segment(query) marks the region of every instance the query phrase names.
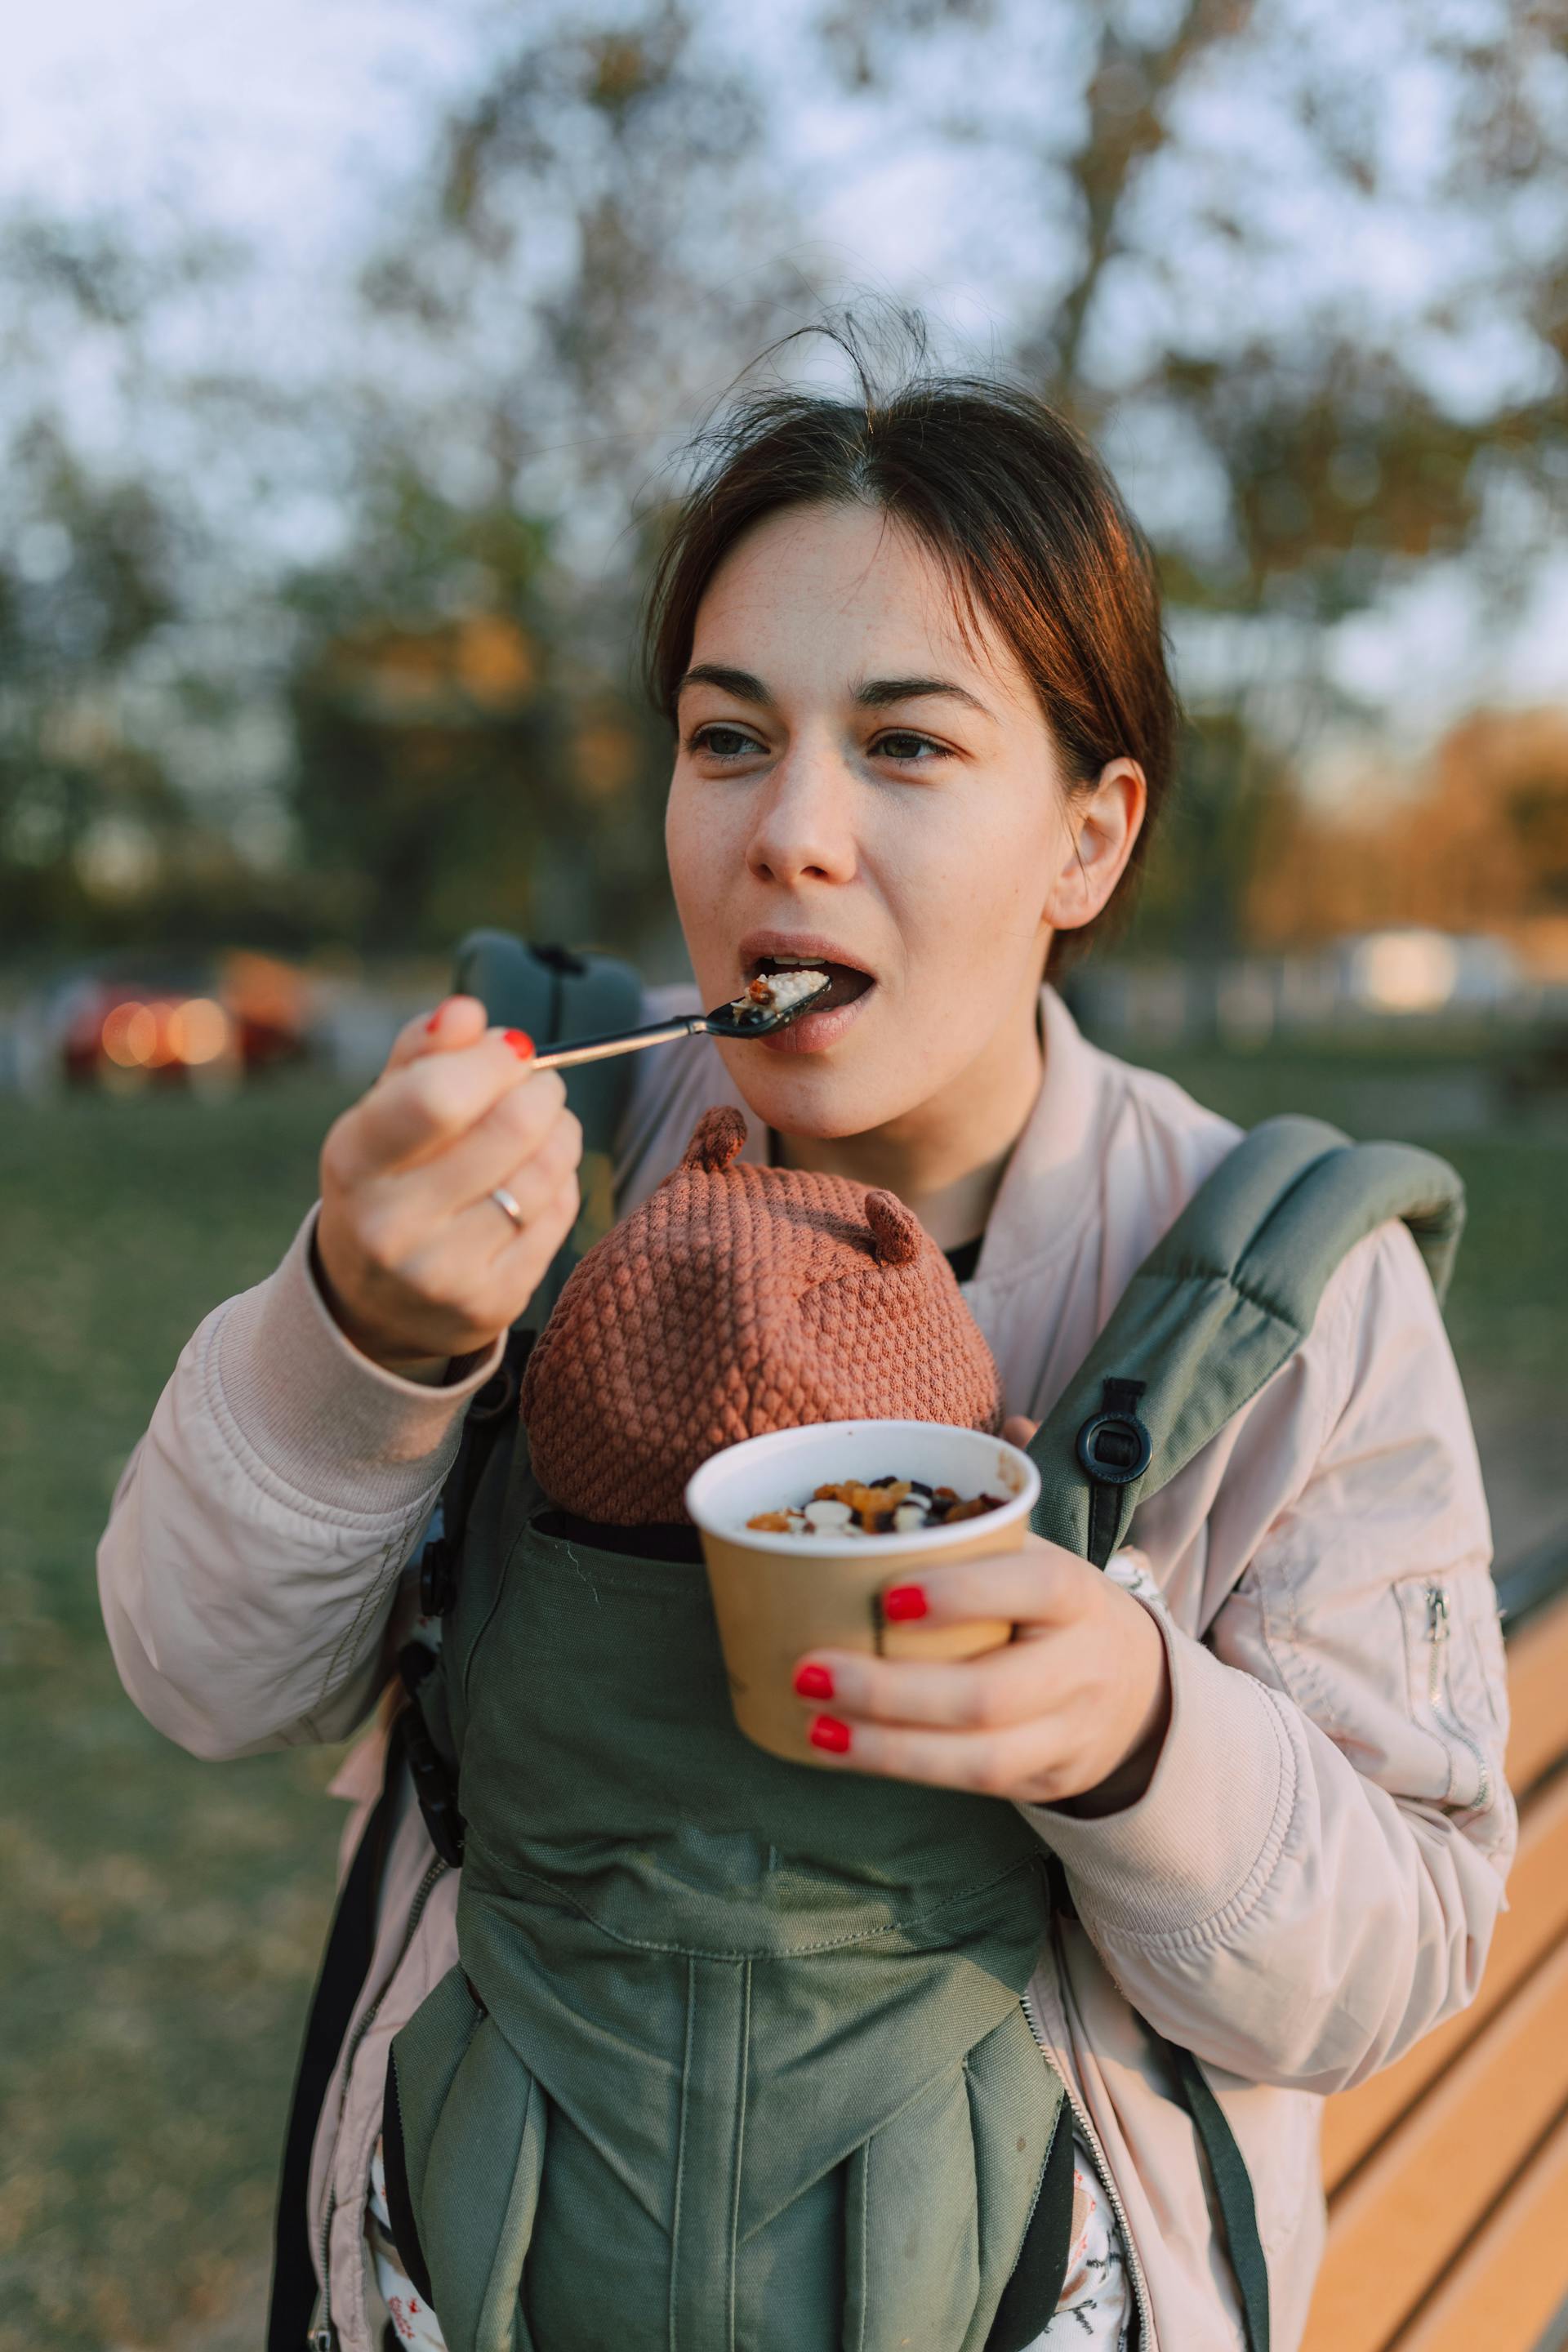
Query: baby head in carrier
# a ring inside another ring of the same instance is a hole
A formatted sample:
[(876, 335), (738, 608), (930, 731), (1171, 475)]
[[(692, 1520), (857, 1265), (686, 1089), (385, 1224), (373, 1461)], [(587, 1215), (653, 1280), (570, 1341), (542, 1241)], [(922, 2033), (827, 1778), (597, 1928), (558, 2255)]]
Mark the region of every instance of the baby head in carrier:
[(550, 1502), (566, 1516), (601, 1529), (637, 1528), (640, 1549), (677, 1528), (699, 1556), (683, 1495), (689, 1477), (717, 1450), (748, 1438), (807, 1423), (853, 1418), (916, 1419), (997, 1431), (1002, 1418), (997, 1367), (942, 1251), (894, 1194), (836, 1176), (753, 1166), (737, 1158), (747, 1135), (742, 1113), (726, 1105), (703, 1114), (678, 1169), (585, 1255), (570, 1277), (527, 1365), (521, 1399), (534, 1474)]

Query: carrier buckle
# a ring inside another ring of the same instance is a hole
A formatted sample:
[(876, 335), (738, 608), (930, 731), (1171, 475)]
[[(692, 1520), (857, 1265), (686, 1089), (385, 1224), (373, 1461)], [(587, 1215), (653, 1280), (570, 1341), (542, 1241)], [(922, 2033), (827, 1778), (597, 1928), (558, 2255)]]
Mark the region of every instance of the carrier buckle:
[(1152, 1457), (1152, 1434), (1135, 1410), (1147, 1384), (1128, 1380), (1106, 1380), (1103, 1384), (1101, 1409), (1081, 1426), (1075, 1444), (1079, 1463), (1094, 1484), (1121, 1487), (1133, 1483), (1146, 1473)]
[(457, 1805), (456, 1790), (447, 1765), (436, 1747), (417, 1700), (417, 1690), (435, 1664), (434, 1655), (423, 1643), (408, 1643), (399, 1654), (399, 1672), (411, 1702), (405, 1711), (405, 1751), (416, 1797), (431, 1843), (440, 1859), (453, 1868), (462, 1867), (467, 1827)]
[(443, 1535), (427, 1540), (421, 1554), (419, 1565), (419, 1598), (421, 1613), (427, 1618), (441, 1618), (451, 1606), (456, 1594), (456, 1578), (451, 1544)]

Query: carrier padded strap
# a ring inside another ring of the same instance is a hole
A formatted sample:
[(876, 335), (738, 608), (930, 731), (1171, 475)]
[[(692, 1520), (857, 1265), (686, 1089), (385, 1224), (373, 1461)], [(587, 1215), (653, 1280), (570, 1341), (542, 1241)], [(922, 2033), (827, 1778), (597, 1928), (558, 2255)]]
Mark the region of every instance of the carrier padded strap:
[[(1250, 1401), (1309, 1333), (1325, 1285), (1350, 1248), (1381, 1224), (1398, 1218), (1409, 1224), (1441, 1297), (1465, 1216), (1463, 1185), (1448, 1164), (1416, 1147), (1395, 1143), (1354, 1144), (1323, 1121), (1291, 1116), (1268, 1121), (1245, 1137), (1196, 1194), (1138, 1270), (1090, 1351), (1028, 1448), (1041, 1474), (1042, 1492), (1031, 1521), (1036, 1532), (1084, 1556), (1103, 1559), (1125, 1538), (1138, 1499), (1163, 1487)], [(1142, 1383), (1136, 1416), (1151, 1439), (1146, 1466), (1104, 1491), (1087, 1475), (1078, 1440), (1087, 1423), (1104, 1413), (1106, 1384)]]
[(1207, 2164), (1214, 2197), (1224, 2223), (1224, 2239), (1241, 2303), (1247, 2352), (1269, 2352), (1269, 2308), (1267, 2263), (1257, 2222), (1255, 2200), (1249, 2175), (1229, 2124), (1194, 2054), (1157, 2033), (1141, 2019), (1152, 2040), (1164, 2052), (1173, 2067), (1180, 2095), (1193, 2122)]
[(378, 1892), (403, 1755), (405, 1725), (401, 1712), (391, 1726), (386, 1745), (382, 1791), (363, 1829), (336, 1906), (314, 1990), (298, 2065), (281, 2164), (274, 2236), (274, 2259), (266, 2352), (301, 2352), (319, 2292), (307, 2227), (309, 2175), (316, 2126), (353, 2011), (368, 1975), (374, 1950)]
[(1059, 2105), (1034, 2209), (1016, 2263), (1003, 2294), (985, 2343), (985, 2352), (1023, 2352), (1040, 2338), (1058, 2309), (1071, 2252), (1074, 2168), (1072, 2111), (1065, 2096)]

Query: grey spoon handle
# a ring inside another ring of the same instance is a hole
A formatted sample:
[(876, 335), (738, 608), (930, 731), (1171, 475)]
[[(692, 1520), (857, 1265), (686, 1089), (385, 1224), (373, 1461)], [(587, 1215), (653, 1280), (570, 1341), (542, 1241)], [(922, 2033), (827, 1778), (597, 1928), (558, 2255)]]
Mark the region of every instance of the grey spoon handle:
[(688, 1036), (709, 1034), (749, 1041), (763, 1037), (800, 1016), (828, 992), (829, 982), (824, 975), (804, 998), (785, 1007), (755, 1012), (750, 1006), (739, 1016), (731, 1005), (722, 1005), (709, 1012), (599, 1037), (577, 1041), (538, 1056), (532, 1064), (535, 1069), (562, 1068), (606, 1058)]
[(706, 1015), (700, 1014), (592, 1039), (583, 1040), (536, 1056), (531, 1066), (536, 1070), (565, 1067), (633, 1052), (686, 1036), (707, 1033), (709, 1026)]

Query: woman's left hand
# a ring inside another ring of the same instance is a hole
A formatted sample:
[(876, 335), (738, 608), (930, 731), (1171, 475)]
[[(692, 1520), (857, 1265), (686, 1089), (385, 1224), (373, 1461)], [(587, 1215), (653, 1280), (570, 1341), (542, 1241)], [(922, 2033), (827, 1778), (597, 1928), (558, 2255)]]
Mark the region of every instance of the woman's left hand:
[(1170, 1693), (1164, 1642), (1150, 1611), (1100, 1570), (1063, 1548), (1029, 1536), (1023, 1549), (925, 1570), (883, 1595), (888, 1620), (944, 1626), (981, 1619), (1010, 1619), (1016, 1627), (1011, 1643), (969, 1661), (916, 1663), (824, 1647), (806, 1654), (795, 1672), (795, 1693), (814, 1710), (809, 1737), (823, 1754), (858, 1772), (958, 1789), (1092, 1815), (1121, 1810), (1143, 1793), (1154, 1770), (1169, 1718)]

